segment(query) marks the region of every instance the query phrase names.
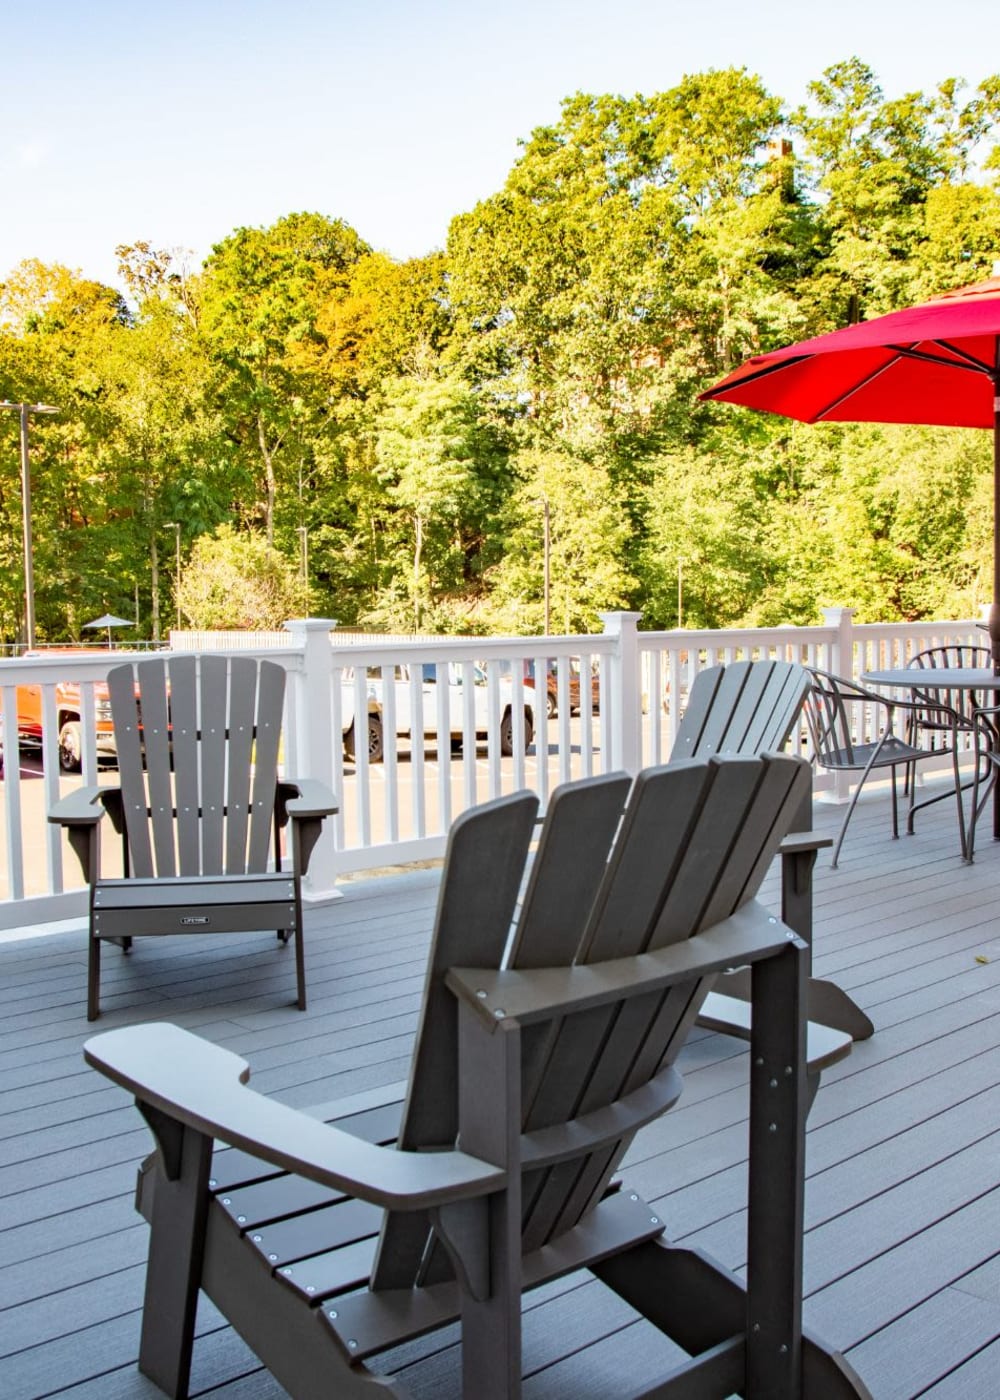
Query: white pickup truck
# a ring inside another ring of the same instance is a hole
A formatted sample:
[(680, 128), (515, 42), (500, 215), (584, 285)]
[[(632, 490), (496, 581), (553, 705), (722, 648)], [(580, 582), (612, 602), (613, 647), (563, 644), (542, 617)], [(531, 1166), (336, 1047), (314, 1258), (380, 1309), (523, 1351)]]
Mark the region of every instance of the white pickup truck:
[[(438, 737), (438, 668), (434, 663), (412, 668), (407, 663), (398, 663), (392, 668), (393, 702), (397, 737), (411, 737), (414, 729), (412, 672), (415, 668), (419, 674), (421, 720), (424, 737)], [(465, 726), (465, 671), (461, 664), (441, 665), (441, 675), (447, 674), (447, 721), (450, 743), (453, 748), (461, 744)], [(368, 757), (370, 762), (380, 762), (383, 756), (383, 740), (386, 711), (385, 680), (380, 667), (369, 671), (368, 686), (375, 703), (368, 706)], [(508, 677), (499, 677), (498, 735), (500, 754), (508, 756), (514, 753), (513, 685)], [(477, 665), (472, 669), (475, 739), (490, 741), (488, 682), (485, 670)], [(534, 734), (534, 711), (527, 697), (523, 703), (525, 748), (532, 742)], [(349, 756), (354, 754), (354, 726), (345, 735), (345, 748)]]

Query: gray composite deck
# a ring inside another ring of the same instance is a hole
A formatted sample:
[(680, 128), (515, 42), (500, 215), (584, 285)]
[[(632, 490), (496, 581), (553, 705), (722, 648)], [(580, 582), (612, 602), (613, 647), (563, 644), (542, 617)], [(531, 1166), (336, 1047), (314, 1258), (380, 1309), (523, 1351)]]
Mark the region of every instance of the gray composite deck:
[[(826, 1075), (809, 1121), (805, 1267), (806, 1322), (845, 1352), (879, 1400), (971, 1400), (1000, 1395), (1000, 847), (983, 832), (974, 867), (960, 863), (953, 806), (947, 802), (921, 815), (916, 837), (889, 840), (886, 800), (878, 794), (858, 807), (836, 872), (822, 854), (818, 869), (816, 970), (839, 981), (876, 1021), (876, 1035)], [(159, 1395), (135, 1370), (147, 1228), (131, 1207), (135, 1168), (151, 1142), (127, 1096), (84, 1066), (86, 947), (82, 929), (0, 943), (0, 1391), (5, 1400), (56, 1395), (79, 1400), (123, 1400)], [(349, 883), (342, 901), (306, 912), (310, 1010), (295, 1011), (293, 954), (267, 935), (141, 941), (129, 959), (107, 950), (100, 1029), (139, 1020), (171, 1019), (243, 1054), (252, 1064), (254, 1084), (305, 1107), (404, 1077), (414, 1033), (438, 872), (428, 870)], [(639, 1135), (622, 1175), (661, 1208), (672, 1238), (695, 1240), (734, 1267), (744, 1259), (744, 1185), (747, 1056), (743, 1045), (716, 1035), (698, 1032), (684, 1052), (685, 1093), (678, 1108)], [(573, 1276), (529, 1296), (524, 1347), (528, 1397), (610, 1397), (656, 1371), (664, 1342), (597, 1282)], [(231, 1330), (203, 1302), (191, 1392), (224, 1400), (267, 1400), (282, 1393)], [(417, 1396), (454, 1397), (459, 1384), (454, 1330), (401, 1349), (390, 1360)], [(816, 825), (831, 829), (839, 813), (820, 805)]]

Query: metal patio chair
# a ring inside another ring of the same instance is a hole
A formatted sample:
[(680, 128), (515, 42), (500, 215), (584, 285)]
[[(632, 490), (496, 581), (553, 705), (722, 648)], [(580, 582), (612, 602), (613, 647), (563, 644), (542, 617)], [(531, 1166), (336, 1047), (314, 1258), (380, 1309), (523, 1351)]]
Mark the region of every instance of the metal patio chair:
[[(913, 774), (917, 763), (938, 757), (939, 750), (921, 747), (896, 734), (896, 714), (904, 716), (906, 726), (917, 712), (937, 725), (941, 734), (949, 734), (948, 750), (952, 758), (962, 857), (967, 858), (966, 826), (962, 797), (956, 711), (936, 703), (931, 693), (917, 701), (891, 698), (849, 680), (809, 667), (814, 682), (806, 710), (816, 763), (831, 773), (860, 774), (833, 848), (832, 865), (836, 868), (847, 828), (865, 783), (872, 772), (889, 769), (892, 795), (892, 837), (899, 837), (897, 769), (902, 767), (909, 776), (908, 833), (912, 833), (915, 808)], [(869, 731), (875, 738), (863, 737)]]
[[(975, 751), (976, 771), (975, 777), (964, 784), (965, 791), (978, 786), (982, 776), (983, 755), (980, 749), (981, 729), (977, 716), (981, 708), (982, 694), (965, 688), (943, 686), (941, 672), (953, 668), (992, 669), (992, 658), (989, 648), (970, 644), (947, 644), (922, 650), (909, 659), (907, 666), (916, 670), (934, 670), (934, 688), (922, 689), (918, 677), (914, 678), (912, 697), (922, 707), (909, 715), (906, 739), (920, 747), (942, 754), (949, 752), (952, 743), (969, 746)], [(950, 795), (941, 792), (912, 806), (913, 813)]]

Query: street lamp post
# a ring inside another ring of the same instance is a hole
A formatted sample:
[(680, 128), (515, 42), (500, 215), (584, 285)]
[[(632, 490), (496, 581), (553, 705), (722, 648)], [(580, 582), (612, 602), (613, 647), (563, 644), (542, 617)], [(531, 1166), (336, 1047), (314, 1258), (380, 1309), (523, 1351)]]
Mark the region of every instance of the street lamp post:
[(35, 623), (32, 534), (31, 527), (31, 489), (28, 438), (29, 413), (54, 413), (59, 411), (57, 407), (41, 404), (32, 404), (1, 401), (0, 408), (18, 413), (20, 425), (20, 460), (22, 511), (22, 527), (24, 562), (25, 617), (27, 646), (32, 650), (35, 639)]
[(543, 496), (543, 590), (544, 612), (544, 632), (546, 636), (550, 635), (551, 627), (551, 544), (550, 511), (548, 498)]
[(166, 528), (172, 529), (175, 533), (175, 600), (176, 626), (179, 632), (181, 626), (181, 615), (179, 597), (179, 585), (181, 565), (181, 524), (176, 522), (166, 522)]

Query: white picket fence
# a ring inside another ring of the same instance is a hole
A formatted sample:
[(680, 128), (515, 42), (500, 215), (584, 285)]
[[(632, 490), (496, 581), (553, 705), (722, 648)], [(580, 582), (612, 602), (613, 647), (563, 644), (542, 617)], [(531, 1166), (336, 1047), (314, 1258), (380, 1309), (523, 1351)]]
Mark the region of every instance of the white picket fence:
[[(171, 634), (173, 650), (251, 652), (278, 661), (287, 671), (284, 767), (288, 775), (323, 779), (339, 794), (340, 808), (312, 858), (308, 894), (314, 900), (332, 895), (339, 875), (441, 856), (450, 822), (459, 811), (499, 794), (527, 787), (537, 791), (544, 806), (553, 787), (572, 778), (622, 768), (631, 772), (667, 759), (691, 683), (703, 668), (739, 659), (780, 658), (814, 665), (847, 676), (904, 663), (918, 650), (948, 642), (986, 643), (976, 621), (854, 626), (851, 609), (829, 609), (821, 627), (641, 632), (638, 613), (607, 613), (602, 633), (584, 636), (420, 639), (341, 633), (326, 619), (299, 620), (277, 633)], [(124, 653), (113, 653), (0, 660), (0, 699), (4, 715), (14, 715), (18, 685), (41, 686), (44, 733), (40, 765), (25, 753), (17, 764), (9, 733), (0, 807), (0, 846), (6, 857), (0, 876), (0, 929), (82, 915), (86, 906), (79, 871), (60, 831), (45, 820), (48, 806), (74, 783), (115, 780), (96, 760), (94, 689)], [(68, 678), (80, 683), (83, 695), (83, 774), (75, 779), (59, 773), (55, 686)], [(363, 741), (348, 758), (340, 738), (351, 717), (371, 707), (380, 711), (383, 761), (371, 763)], [(551, 667), (556, 673), (555, 716), (547, 716), (543, 678)], [(440, 679), (461, 676), (463, 684), (428, 687), (419, 682), (426, 666)], [(579, 714), (570, 714), (570, 668), (581, 678)], [(508, 708), (512, 714), (510, 754), (501, 753), (501, 722)], [(409, 737), (398, 735), (397, 708), (412, 716)], [(599, 703), (594, 707), (587, 678), (599, 676)], [(816, 790), (831, 789), (831, 780), (820, 772)], [(525, 679), (532, 674), (540, 680), (537, 691)], [(525, 706), (534, 725), (528, 739)], [(395, 681), (404, 668), (410, 680)]]

